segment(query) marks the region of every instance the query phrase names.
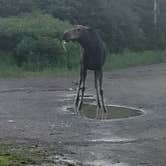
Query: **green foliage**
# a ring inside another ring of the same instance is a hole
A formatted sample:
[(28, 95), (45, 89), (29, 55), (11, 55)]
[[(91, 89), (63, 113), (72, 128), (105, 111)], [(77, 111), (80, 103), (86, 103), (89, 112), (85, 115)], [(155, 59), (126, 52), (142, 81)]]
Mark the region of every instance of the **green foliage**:
[(8, 159), (7, 159), (4, 157), (0, 156), (0, 166), (8, 166), (9, 164)]
[(69, 44), (69, 50), (72, 50), (72, 55), (65, 52), (62, 46), (62, 37), (65, 30), (71, 26), (69, 23), (55, 19), (49, 15), (45, 14), (37, 13), (32, 13), (34, 14), (17, 17), (4, 18), (0, 18), (0, 44), (1, 42), (0, 49), (1, 51), (8, 52), (12, 55), (16, 62), (19, 66), (23, 66), (28, 69), (36, 70), (40, 70), (47, 66), (64, 64), (71, 63), (66, 61), (69, 54), (71, 55), (71, 59), (75, 59), (75, 55), (79, 53), (78, 46), (72, 45), (74, 44)]
[(144, 39), (144, 35), (143, 31), (139, 27), (139, 19), (135, 11), (131, 7), (133, 1), (129, 0), (126, 1), (122, 0), (113, 1), (115, 0), (102, 0), (104, 1), (98, 0), (81, 0), (83, 1), (74, 0), (70, 1), (62, 0), (60, 2), (56, 0), (51, 0), (47, 3), (48, 7), (44, 9), (48, 12), (52, 14), (56, 17), (69, 20), (74, 23), (79, 24), (89, 25), (90, 26), (98, 29), (106, 42), (111, 51), (115, 52), (116, 51), (121, 51), (126, 48), (133, 49), (138, 49), (142, 48), (143, 43)]
[[(89, 25), (96, 28), (100, 30), (102, 35), (108, 46), (111, 51), (114, 52), (122, 51), (127, 48), (133, 50), (157, 49), (161, 49), (165, 48), (166, 39), (165, 17), (166, 11), (165, 0), (158, 0), (158, 7), (160, 12), (158, 12), (158, 24), (157, 31), (154, 27), (154, 13), (153, 9), (154, 5), (152, 0), (142, 0), (138, 1), (128, 0), (101, 0), (80, 0), (82, 1), (74, 0), (69, 1), (65, 0), (42, 0), (40, 3), (39, 8), (53, 15), (58, 18), (65, 20), (69, 20), (74, 23), (78, 24), (82, 24)], [(41, 5), (42, 1), (46, 5)]]
[(10, 37), (15, 35), (19, 35), (21, 37), (26, 35), (29, 36), (36, 38), (40, 36), (47, 37), (58, 38), (59, 40), (62, 36), (62, 34), (66, 28), (70, 27), (70, 25), (68, 22), (64, 22), (57, 19), (55, 19), (51, 16), (46, 14), (43, 14), (36, 12), (29, 15), (23, 15), (18, 17), (0, 18), (0, 34), (1, 36)]
[[(166, 13), (166, 4), (165, 0), (157, 0), (157, 9), (158, 7), (157, 16), (158, 20), (156, 28), (154, 25), (154, 0), (116, 0), (69, 0), (27, 0), (0, 0), (0, 16), (4, 16), (23, 15), (26, 13), (31, 13), (35, 11), (40, 11), (51, 14), (56, 18), (60, 18), (62, 20), (68, 20), (73, 23), (78, 24), (82, 24), (89, 25), (100, 30), (103, 33), (101, 33), (109, 48), (113, 52), (117, 52), (125, 50), (123, 49), (140, 50), (147, 50), (166, 49), (166, 23), (165, 19)], [(25, 33), (39, 34), (44, 32), (47, 36), (46, 30), (45, 32), (47, 26), (49, 34), (50, 36), (50, 28), (54, 35), (55, 34), (53, 28), (52, 19), (49, 15), (48, 21), (46, 18), (46, 15), (40, 17), (38, 16), (36, 17), (39, 21), (36, 20), (34, 14), (31, 19), (33, 20), (30, 24), (30, 21), (27, 22), (29, 31)], [(13, 38), (11, 35), (11, 40), (7, 42), (4, 45), (9, 47), (9, 50), (13, 45)], [(36, 30), (36, 33), (33, 28), (36, 28), (36, 24), (41, 27), (41, 31)], [(61, 31), (61, 27), (65, 27), (58, 22), (60, 21), (56, 21)], [(20, 39), (20, 36), (16, 35), (14, 38), (16, 41)], [(22, 16), (26, 22), (29, 18)], [(20, 29), (19, 23), (15, 28)], [(42, 21), (47, 22), (44, 26)], [(14, 21), (20, 22), (18, 19)], [(2, 37), (6, 40), (5, 36)]]
[(15, 15), (19, 14), (23, 12), (31, 12), (36, 9), (37, 9), (37, 5), (36, 7), (37, 3), (33, 0), (27, 0), (29, 1), (25, 0), (0, 0), (0, 16), (8, 16)]
[[(17, 75), (22, 75), (21, 70), (30, 72), (28, 74), (34, 71), (56, 71), (63, 68), (63, 70), (69, 69), (72, 70), (78, 68), (79, 64), (79, 45), (71, 43), (67, 44), (67, 53), (62, 46), (62, 36), (64, 31), (72, 26), (70, 23), (88, 25), (98, 30), (104, 40), (107, 44), (108, 48), (112, 54), (112, 61), (108, 60), (106, 66), (109, 66), (111, 61), (112, 68), (121, 67), (161, 62), (165, 62), (165, 56), (159, 52), (166, 49), (166, 0), (157, 0), (157, 24), (154, 26), (154, 0), (95, 0), (25, 0), (0, 0), (0, 58), (3, 62), (0, 62), (0, 70), (6, 68), (6, 64), (8, 68), (7, 72), (3, 71), (0, 75), (12, 74), (12, 68), (20, 74)], [(131, 51), (123, 54), (124, 50), (129, 50)], [(158, 51), (156, 55), (152, 53)], [(144, 50), (154, 50), (152, 51), (146, 51)]]
[(153, 51), (135, 52), (125, 51), (124, 53), (120, 54), (113, 54), (110, 56), (108, 56), (107, 61), (105, 67), (107, 70), (110, 69), (123, 68), (136, 66), (147, 65), (161, 63), (165, 63), (166, 61), (166, 51)]
[[(46, 66), (41, 70), (37, 70), (37, 67), (33, 66), (31, 65), (33, 64), (25, 64), (20, 67), (18, 67), (15, 61), (12, 57), (11, 55), (3, 56), (0, 53), (0, 78), (17, 77), (27, 77), (34, 76), (49, 75), (56, 74), (60, 73), (77, 72), (79, 67), (79, 60), (78, 55), (74, 52), (72, 51), (75, 49), (71, 49), (70, 45), (66, 47), (68, 48), (67, 49), (71, 55), (67, 55), (74, 57), (71, 60), (68, 56), (64, 62), (68, 62), (69, 63), (64, 63), (60, 65), (52, 65)], [(106, 60), (105, 68), (106, 70), (124, 68), (135, 66), (147, 65), (159, 63), (166, 63), (166, 51), (152, 51), (136, 52), (124, 51), (126, 52), (115, 54), (109, 55)], [(75, 54), (75, 57), (72, 56)], [(67, 58), (68, 58), (70, 59), (68, 61)], [(75, 46), (73, 47), (78, 47), (76, 46)]]
[(140, 19), (140, 27), (144, 32), (146, 39), (144, 45), (143, 49), (144, 48), (152, 50), (165, 49), (166, 47), (166, 24), (165, 20), (166, 12), (166, 5), (165, 0), (157, 0), (157, 23), (155, 26), (154, 21), (154, 0), (138, 0), (140, 1), (135, 1), (134, 6), (138, 16)]

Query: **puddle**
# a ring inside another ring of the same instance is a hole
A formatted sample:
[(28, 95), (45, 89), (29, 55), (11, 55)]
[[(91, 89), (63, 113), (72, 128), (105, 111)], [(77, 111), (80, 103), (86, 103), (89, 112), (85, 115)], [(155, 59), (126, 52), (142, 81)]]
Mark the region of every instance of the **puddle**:
[[(138, 109), (125, 107), (119, 106), (107, 106), (107, 112), (105, 113), (101, 110), (97, 110), (96, 107), (97, 109), (96, 105), (88, 104), (84, 104), (81, 111), (79, 113), (80, 115), (89, 119), (107, 120), (112, 119), (118, 119), (134, 117), (141, 116), (143, 113), (144, 112)], [(71, 107), (69, 108), (66, 109), (72, 112), (74, 112), (75, 111), (73, 107)]]
[(128, 163), (122, 162), (117, 163), (113, 164), (109, 162), (111, 161), (107, 161), (97, 160), (95, 161), (90, 163), (86, 163), (94, 166), (137, 166), (135, 165), (129, 165)]
[(129, 143), (135, 142), (138, 140), (134, 139), (120, 138), (104, 138), (102, 139), (95, 139), (90, 141), (92, 142), (99, 143), (103, 142), (101, 143), (110, 143), (114, 144), (115, 143), (120, 143), (121, 144), (126, 143), (124, 144)]
[[(121, 163), (112, 164), (112, 166), (132, 166), (127, 163), (123, 163), (125, 162)], [(134, 166), (134, 165), (133, 164), (133, 166)], [(136, 165), (135, 164), (135, 166), (136, 166)]]

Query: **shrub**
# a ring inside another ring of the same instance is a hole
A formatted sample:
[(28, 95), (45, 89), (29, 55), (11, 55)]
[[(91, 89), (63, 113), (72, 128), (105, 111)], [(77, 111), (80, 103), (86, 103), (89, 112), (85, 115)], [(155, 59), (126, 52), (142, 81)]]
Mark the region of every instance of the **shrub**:
[(68, 22), (61, 21), (52, 17), (51, 15), (38, 13), (32, 13), (34, 14), (16, 17), (4, 18), (0, 18), (0, 50), (3, 51), (10, 52), (16, 61), (19, 66), (29, 66), (28, 68), (33, 70), (38, 69), (42, 69), (45, 67), (52, 65), (60, 65), (68, 67), (72, 66), (71, 61), (69, 62), (67, 58), (70, 53), (71, 59), (75, 59), (75, 55), (79, 52), (78, 46), (71, 44), (68, 45), (69, 53), (64, 51), (62, 45), (62, 38), (64, 30), (65, 30), (71, 26)]

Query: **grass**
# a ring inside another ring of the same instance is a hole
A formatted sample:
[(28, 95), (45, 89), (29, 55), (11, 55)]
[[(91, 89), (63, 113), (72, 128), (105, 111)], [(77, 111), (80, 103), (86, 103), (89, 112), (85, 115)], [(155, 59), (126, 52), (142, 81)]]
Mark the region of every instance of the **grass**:
[(16, 147), (12, 145), (0, 144), (0, 166), (20, 166), (33, 165), (37, 165), (41, 164), (44, 160), (45, 154), (46, 156), (45, 152), (36, 148), (25, 149), (25, 148)]
[[(132, 52), (125, 52), (121, 54), (113, 54), (107, 57), (106, 63), (105, 66), (105, 70), (111, 70), (136, 66), (148, 65), (152, 64), (165, 63), (166, 61), (166, 50), (164, 51), (155, 51), (157, 52), (152, 51), (136, 52), (138, 53)], [(40, 70), (36, 68), (31, 66), (31, 64), (28, 68), (27, 65), (20, 67), (16, 66), (14, 62), (15, 61), (8, 58), (0, 57), (0, 78), (12, 78), (18, 77), (16, 78), (24, 77), (43, 76), (55, 74), (61, 73), (60, 74), (75, 72), (78, 72), (78, 69), (79, 65), (71, 65), (70, 71), (67, 67), (66, 67), (62, 65), (45, 67), (44, 69)]]
[(0, 78), (5, 78), (3, 79), (12, 78), (24, 78), (33, 77), (46, 76), (56, 74), (56, 75), (58, 74), (75, 73), (79, 70), (76, 68), (75, 68), (68, 70), (67, 68), (63, 67), (58, 68), (56, 67), (47, 68), (47, 67), (42, 70), (38, 70), (34, 71), (26, 70), (18, 67), (14, 67), (10, 66), (11, 67), (6, 68), (8, 67), (2, 69), (0, 66)]
[(114, 69), (125, 68), (129, 67), (140, 66), (154, 64), (165, 63), (166, 61), (166, 50), (164, 51), (152, 51), (136, 52), (125, 52), (122, 54), (114, 54), (110, 56), (108, 56), (105, 67), (106, 70)]
[(23, 166), (27, 164), (29, 163), (25, 160), (27, 159), (25, 159), (19, 154), (2, 154), (4, 155), (0, 156), (0, 166)]
[(9, 165), (9, 161), (6, 157), (2, 156), (0, 156), (0, 166), (8, 166)]

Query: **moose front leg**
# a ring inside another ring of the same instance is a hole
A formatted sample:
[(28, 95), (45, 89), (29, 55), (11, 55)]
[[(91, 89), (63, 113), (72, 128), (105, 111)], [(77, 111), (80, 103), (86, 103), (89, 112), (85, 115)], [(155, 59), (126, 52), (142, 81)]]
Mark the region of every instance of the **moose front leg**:
[(85, 83), (87, 74), (87, 70), (85, 68), (82, 72), (82, 82), (83, 84), (81, 90), (82, 94), (81, 92), (81, 98), (80, 102), (78, 106), (78, 110), (80, 111), (82, 107), (84, 95), (85, 89)]
[(103, 72), (102, 68), (99, 72), (99, 86), (101, 99), (102, 105), (104, 112), (107, 112), (104, 101), (103, 88), (102, 89), (103, 79)]
[(82, 69), (81, 68), (80, 74), (79, 87), (78, 85), (77, 95), (75, 101), (75, 109), (77, 113), (77, 111), (78, 106), (80, 99), (80, 95), (81, 87), (83, 79)]

